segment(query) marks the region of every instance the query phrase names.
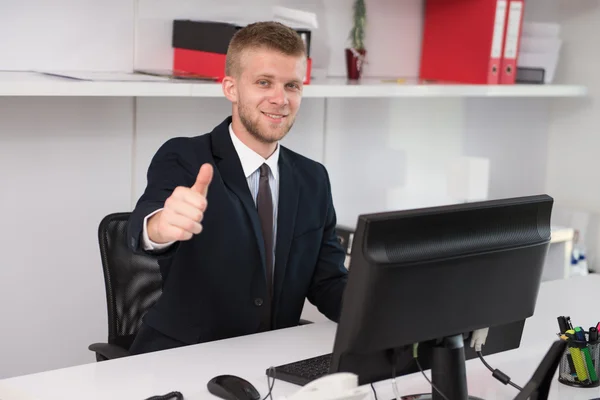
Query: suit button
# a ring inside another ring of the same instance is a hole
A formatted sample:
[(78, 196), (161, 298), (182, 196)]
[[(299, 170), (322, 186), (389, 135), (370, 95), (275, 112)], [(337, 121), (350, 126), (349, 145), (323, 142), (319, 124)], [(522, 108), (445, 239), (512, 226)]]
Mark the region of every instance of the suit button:
[(254, 304), (259, 307), (262, 306), (263, 302), (263, 299), (259, 298), (257, 298), (254, 300)]

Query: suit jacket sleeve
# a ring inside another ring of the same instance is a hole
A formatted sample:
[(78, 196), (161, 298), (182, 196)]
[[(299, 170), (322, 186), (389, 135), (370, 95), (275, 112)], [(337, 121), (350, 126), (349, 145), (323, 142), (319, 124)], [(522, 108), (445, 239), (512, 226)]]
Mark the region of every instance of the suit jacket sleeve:
[(327, 210), (323, 236), (317, 264), (312, 280), (307, 298), (314, 305), (328, 318), (333, 321), (338, 322), (341, 312), (343, 295), (346, 285), (348, 271), (344, 265), (345, 256), (345, 252), (338, 240), (335, 229), (336, 225), (336, 216), (333, 203), (329, 178), (327, 172), (324, 168), (327, 185)]
[[(174, 138), (162, 145), (153, 158), (147, 172), (147, 187), (138, 201), (129, 219), (128, 230), (129, 246), (135, 252), (140, 253), (144, 252), (142, 236), (144, 218), (151, 213), (163, 207), (166, 200), (177, 186), (183, 186), (192, 187), (198, 172), (193, 170), (194, 156), (190, 150), (190, 145), (187, 138)], [(175, 243), (168, 250), (156, 255), (160, 257), (170, 257), (176, 250), (179, 244)]]

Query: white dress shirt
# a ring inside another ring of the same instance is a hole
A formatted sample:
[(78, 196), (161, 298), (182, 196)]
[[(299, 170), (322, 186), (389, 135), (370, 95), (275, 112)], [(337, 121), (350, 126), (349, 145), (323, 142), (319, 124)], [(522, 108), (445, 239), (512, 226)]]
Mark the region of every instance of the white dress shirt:
[[(275, 252), (275, 242), (277, 230), (278, 201), (279, 195), (279, 174), (278, 163), (280, 150), (279, 143), (273, 154), (267, 160), (244, 144), (234, 133), (230, 123), (229, 131), (232, 142), (240, 160), (244, 174), (254, 201), (256, 205), (258, 191), (259, 187), (260, 170), (261, 164), (266, 163), (269, 167), (270, 171), (269, 176), (269, 183), (271, 191), (273, 203), (273, 236), (273, 252)], [(142, 244), (145, 250), (152, 251), (162, 250), (169, 247), (173, 242), (162, 244), (155, 243), (150, 240), (147, 231), (147, 222), (150, 217), (163, 208), (161, 208), (146, 216), (144, 220), (143, 227)], [(205, 234), (204, 231), (200, 234)], [(210, 235), (210, 232), (205, 233)], [(275, 260), (274, 253), (273, 260)], [(210, 191), (210, 185), (208, 190)]]

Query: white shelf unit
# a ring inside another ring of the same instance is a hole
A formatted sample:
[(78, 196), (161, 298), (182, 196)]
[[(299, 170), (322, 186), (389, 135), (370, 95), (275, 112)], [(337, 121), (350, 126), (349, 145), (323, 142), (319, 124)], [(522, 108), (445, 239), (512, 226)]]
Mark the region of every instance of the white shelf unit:
[[(432, 84), (421, 84), (414, 79), (399, 83), (389, 82), (385, 79), (363, 79), (357, 82), (349, 82), (344, 78), (329, 78), (321, 80), (317, 79), (304, 87), (303, 98), (398, 98), (417, 97), (421, 98), (442, 97), (577, 97), (586, 96), (588, 92), (586, 86), (574, 85), (527, 85), (523, 84), (507, 85)], [(112, 97), (224, 97), (219, 83), (211, 83), (180, 81), (128, 81), (125, 72), (116, 80), (103, 80), (97, 81), (72, 79), (26, 72), (0, 72), (0, 96), (77, 96)]]

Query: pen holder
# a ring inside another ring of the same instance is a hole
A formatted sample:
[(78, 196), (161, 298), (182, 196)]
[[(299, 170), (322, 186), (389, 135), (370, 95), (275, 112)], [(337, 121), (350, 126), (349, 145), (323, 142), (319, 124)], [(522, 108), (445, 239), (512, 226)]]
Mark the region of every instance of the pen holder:
[[(559, 375), (558, 379), (560, 383), (570, 386), (582, 388), (590, 388), (600, 386), (600, 341), (588, 342), (567, 339), (568, 344), (562, 356), (559, 367)], [(586, 331), (586, 339), (588, 339), (588, 334)]]

